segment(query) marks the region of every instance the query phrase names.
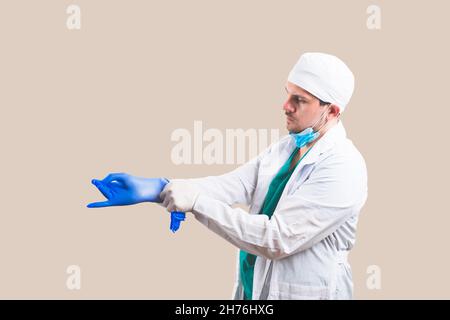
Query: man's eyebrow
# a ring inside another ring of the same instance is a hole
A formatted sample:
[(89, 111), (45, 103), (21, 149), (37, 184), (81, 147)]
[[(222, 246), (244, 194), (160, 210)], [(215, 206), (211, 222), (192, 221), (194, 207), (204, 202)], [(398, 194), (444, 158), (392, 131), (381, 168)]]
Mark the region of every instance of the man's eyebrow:
[[(308, 100), (308, 98), (304, 96), (296, 94), (292, 94), (292, 96), (304, 99), (304, 100)], [(285, 88), (286, 92), (289, 94), (291, 94), (287, 88), (286, 86)]]

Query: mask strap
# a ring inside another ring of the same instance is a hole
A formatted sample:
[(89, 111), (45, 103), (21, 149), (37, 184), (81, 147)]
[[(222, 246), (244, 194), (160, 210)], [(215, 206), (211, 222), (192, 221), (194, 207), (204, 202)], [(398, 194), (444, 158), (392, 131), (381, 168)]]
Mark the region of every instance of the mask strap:
[[(327, 110), (325, 110), (320, 117), (312, 127), (314, 131), (314, 127), (322, 120), (324, 115), (326, 111)], [(325, 123), (317, 130), (315, 131), (317, 132), (321, 130), (327, 123), (327, 121), (325, 121)], [(327, 105), (326, 109), (328, 109), (330, 105)]]

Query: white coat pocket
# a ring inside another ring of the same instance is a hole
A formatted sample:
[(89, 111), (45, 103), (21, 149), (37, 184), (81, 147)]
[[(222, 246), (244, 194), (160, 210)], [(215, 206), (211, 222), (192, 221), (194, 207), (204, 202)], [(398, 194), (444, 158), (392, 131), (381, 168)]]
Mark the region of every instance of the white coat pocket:
[(315, 286), (303, 284), (297, 284), (281, 282), (271, 284), (273, 285), (268, 296), (268, 300), (322, 300), (329, 299), (329, 291), (327, 286)]

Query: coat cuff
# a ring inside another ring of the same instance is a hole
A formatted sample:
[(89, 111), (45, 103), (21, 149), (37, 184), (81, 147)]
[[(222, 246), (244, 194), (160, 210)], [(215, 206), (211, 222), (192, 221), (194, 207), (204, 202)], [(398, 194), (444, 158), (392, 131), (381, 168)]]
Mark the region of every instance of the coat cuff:
[(217, 220), (217, 214), (215, 214), (214, 210), (210, 210), (216, 205), (216, 200), (206, 195), (200, 193), (197, 197), (193, 207), (192, 212), (196, 218), (202, 221), (206, 218), (209, 219)]

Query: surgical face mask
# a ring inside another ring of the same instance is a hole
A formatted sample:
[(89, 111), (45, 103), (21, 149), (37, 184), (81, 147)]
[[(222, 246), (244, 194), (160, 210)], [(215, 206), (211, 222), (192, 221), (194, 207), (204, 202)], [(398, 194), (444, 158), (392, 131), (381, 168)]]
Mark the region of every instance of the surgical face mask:
[[(318, 138), (320, 129), (323, 128), (326, 123), (326, 122), (323, 124), (319, 130), (315, 131), (313, 129), (322, 119), (327, 110), (325, 110), (317, 121), (312, 126), (305, 129), (299, 133), (295, 133), (291, 132), (289, 133), (294, 140), (297, 147), (301, 148), (311, 142)], [(329, 105), (328, 105), (326, 109), (328, 109)]]

